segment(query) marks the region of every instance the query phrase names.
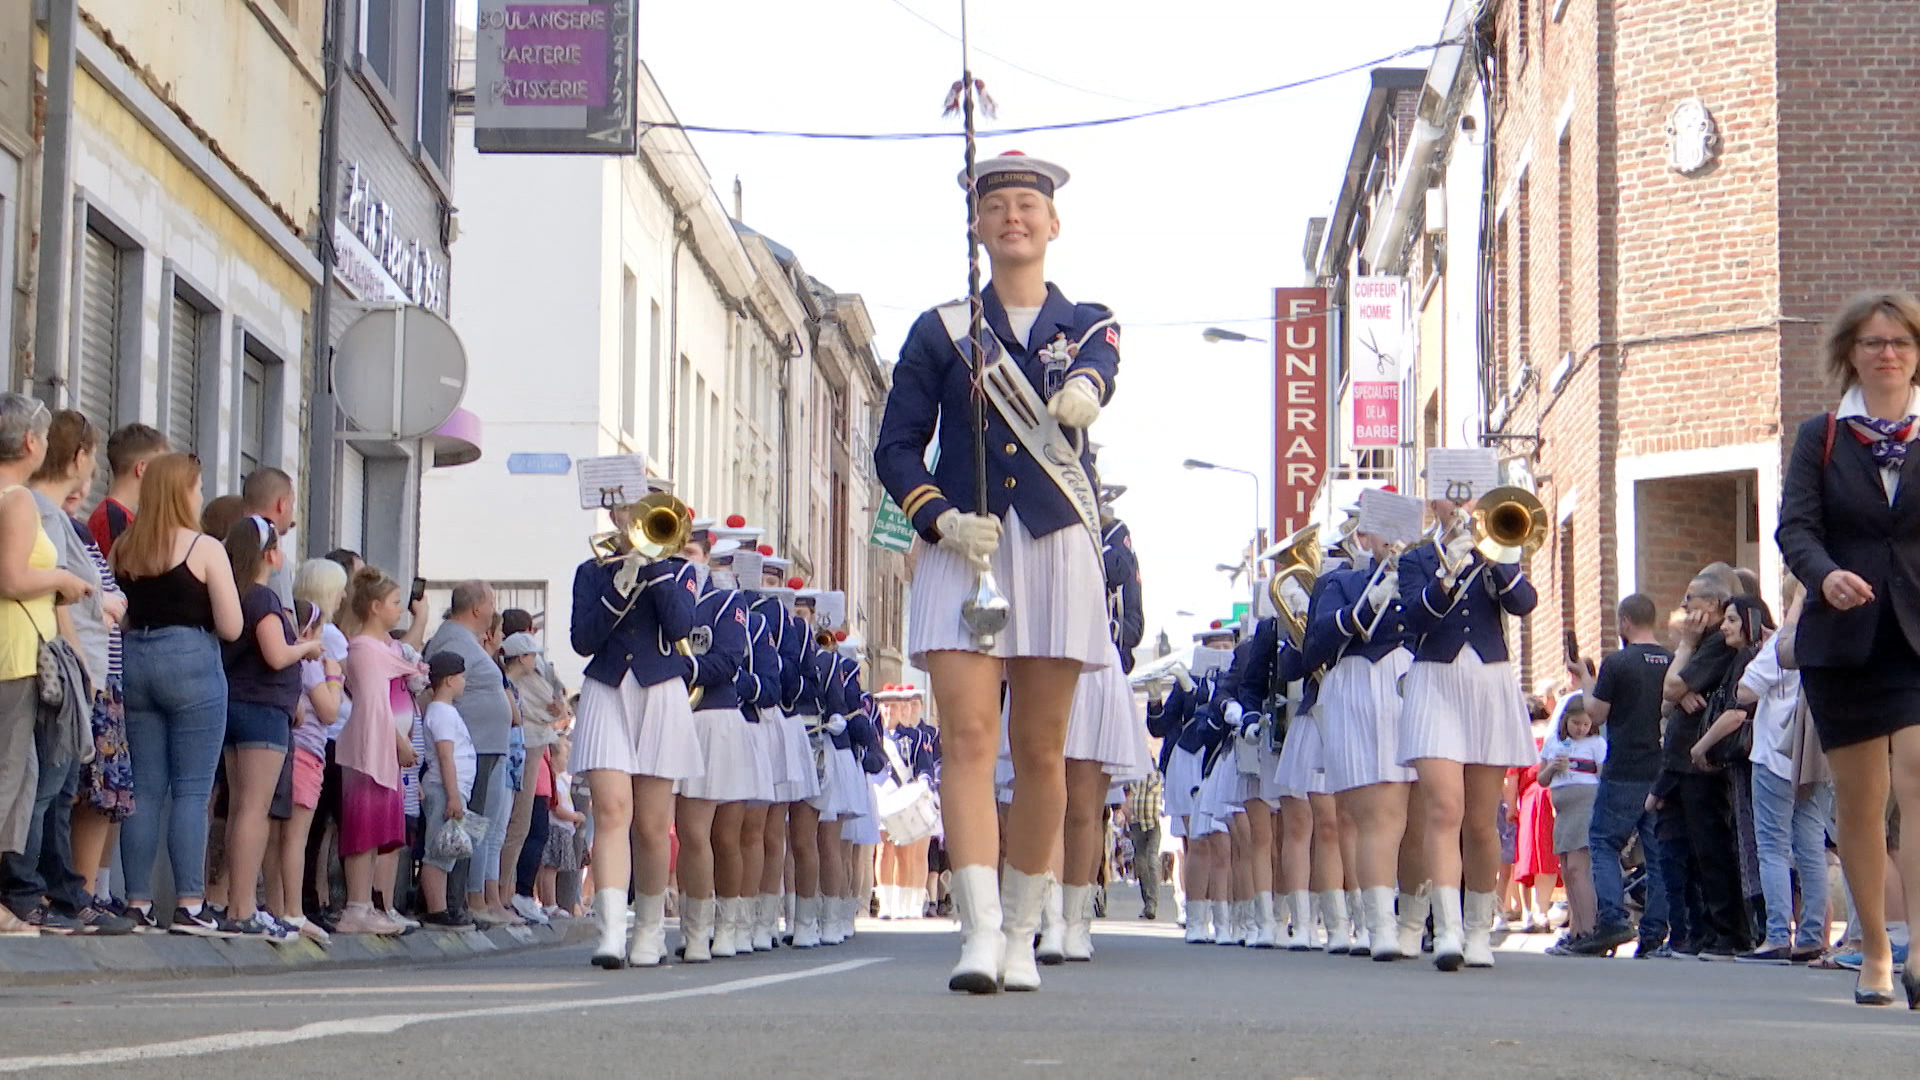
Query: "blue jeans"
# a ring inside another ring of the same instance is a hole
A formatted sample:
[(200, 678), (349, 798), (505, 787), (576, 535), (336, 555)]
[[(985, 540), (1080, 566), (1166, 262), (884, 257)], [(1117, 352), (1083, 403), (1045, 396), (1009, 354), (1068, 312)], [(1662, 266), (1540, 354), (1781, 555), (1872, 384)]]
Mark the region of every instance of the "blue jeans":
[(1600, 926), (1627, 923), (1621, 854), (1630, 837), (1638, 834), (1646, 873), (1646, 900), (1638, 932), (1642, 940), (1664, 941), (1669, 930), (1668, 901), (1654, 818), (1644, 806), (1654, 781), (1623, 781), (1602, 779), (1597, 789), (1589, 832), (1593, 882), (1597, 898), (1597, 913)]
[(35, 741), (40, 768), (32, 819), (24, 851), (0, 856), (0, 899), (21, 918), (45, 901), (62, 914), (74, 914), (91, 902), (83, 879), (74, 871), (70, 840), (70, 814), (78, 786), (81, 762), (71, 757), (62, 758), (57, 732), (36, 728)]
[(188, 627), (168, 627), (152, 630), (129, 630), (123, 635), (125, 715), (129, 750), (133, 765), (135, 809), (122, 826), (122, 862), (129, 900), (152, 900), (151, 877), (164, 828), (176, 895), (185, 898), (202, 897), (208, 828), (208, 802), (226, 731), (227, 684), (218, 643), (212, 633)]
[[(1752, 770), (1752, 785), (1755, 839), (1766, 906), (1766, 947), (1820, 948), (1826, 945), (1826, 895), (1827, 867), (1825, 853), (1826, 822), (1834, 793), (1829, 782), (1796, 789), (1792, 782), (1757, 763)], [(1792, 917), (1794, 896), (1791, 873), (1797, 870), (1803, 902), (1796, 935)]]
[[(468, 889), (474, 890), (475, 885), (501, 881), (501, 858), (514, 802), (509, 776), (508, 762), (502, 759), (491, 771), (481, 814), (488, 818), (489, 827), (480, 844), (476, 847), (472, 857), (480, 872), (468, 878)], [(512, 881), (510, 872), (506, 880)]]

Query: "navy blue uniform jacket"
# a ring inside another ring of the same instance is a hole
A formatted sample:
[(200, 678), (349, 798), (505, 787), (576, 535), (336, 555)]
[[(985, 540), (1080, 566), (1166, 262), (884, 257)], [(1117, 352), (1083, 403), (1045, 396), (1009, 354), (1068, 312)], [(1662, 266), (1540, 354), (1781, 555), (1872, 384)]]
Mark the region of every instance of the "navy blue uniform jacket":
[(1508, 661), (1503, 614), (1523, 616), (1532, 611), (1537, 602), (1536, 592), (1517, 565), (1486, 563), (1476, 552), (1472, 557), (1479, 566), (1470, 565), (1458, 576), (1461, 583), (1471, 574), (1475, 579), (1460, 590), (1457, 603), (1438, 580), (1440, 553), (1436, 543), (1428, 542), (1407, 552), (1399, 561), (1399, 593), (1409, 632), (1416, 637), (1415, 661), (1451, 663), (1463, 648), (1471, 647), (1484, 664)]
[[(974, 483), (970, 360), (963, 359), (936, 309), (920, 315), (900, 352), (874, 452), (877, 476), (918, 533), (932, 544), (940, 539), (934, 522), (950, 507), (969, 513), (983, 511)], [(987, 407), (988, 492), (984, 512), (1000, 517), (1017, 507), (1023, 525), (1036, 538), (1080, 522), (1076, 509), (1026, 450), (994, 407)], [(1101, 305), (1070, 303), (1053, 284), (1025, 342), (1017, 340), (991, 283), (983, 292), (986, 325), (1028, 378), (1038, 396), (1049, 399), (1058, 386), (1048, 386), (1041, 348), (1062, 337), (1071, 345), (1111, 313)], [(1094, 331), (1065, 369), (1065, 378), (1085, 377), (1103, 404), (1111, 400), (1119, 359), (1117, 326)], [(935, 472), (926, 468), (926, 451), (938, 431), (939, 451)], [(1089, 478), (1096, 482), (1090, 449), (1081, 456)]]
[(1135, 664), (1134, 655), (1144, 636), (1144, 618), (1138, 561), (1131, 542), (1130, 531), (1124, 523), (1116, 520), (1102, 529), (1103, 571), (1107, 590), (1112, 637), (1117, 647), (1122, 671), (1130, 674)]
[(674, 644), (687, 636), (694, 624), (697, 580), (690, 565), (675, 557), (641, 568), (640, 595), (630, 606), (613, 585), (619, 565), (590, 559), (577, 566), (573, 587), (569, 643), (578, 654), (590, 658), (585, 670), (587, 678), (616, 689), (630, 671), (640, 686), (652, 686), (691, 674), (692, 662), (677, 652)]

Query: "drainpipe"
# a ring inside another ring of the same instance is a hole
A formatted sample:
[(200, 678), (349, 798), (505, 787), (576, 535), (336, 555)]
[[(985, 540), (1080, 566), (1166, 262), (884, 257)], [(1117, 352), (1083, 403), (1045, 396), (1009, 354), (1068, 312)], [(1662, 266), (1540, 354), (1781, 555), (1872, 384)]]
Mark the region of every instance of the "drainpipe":
[(683, 497), (686, 492), (683, 479), (678, 472), (677, 424), (679, 392), (678, 310), (680, 253), (690, 224), (684, 212), (676, 209), (674, 220), (674, 240), (671, 246), (669, 307), (669, 336), (667, 361), (669, 365), (669, 400), (667, 462), (667, 475)]
[(71, 157), (74, 84), (77, 58), (78, 0), (49, 0), (46, 25), (49, 43), (46, 108), (40, 193), (41, 208), (32, 391), (52, 408), (60, 407), (59, 389), (65, 384), (63, 370), (68, 281), (68, 248), (71, 237)]
[(338, 206), (339, 158), (342, 83), (341, 43), (345, 0), (328, 0), (325, 13), (323, 69), (325, 80), (320, 149), (318, 201), (319, 212), (314, 241), (323, 276), (314, 293), (311, 368), (311, 395), (309, 400), (306, 490), (307, 551), (311, 553), (337, 546), (334, 498), (337, 412), (330, 382), (332, 292), (335, 280), (333, 229)]

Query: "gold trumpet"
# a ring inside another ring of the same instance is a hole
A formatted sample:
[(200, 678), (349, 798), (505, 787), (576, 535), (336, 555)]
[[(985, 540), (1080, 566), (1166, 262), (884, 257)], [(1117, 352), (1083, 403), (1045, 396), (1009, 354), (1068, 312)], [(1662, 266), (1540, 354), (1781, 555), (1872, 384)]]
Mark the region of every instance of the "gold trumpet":
[(1277, 557), (1275, 571), (1268, 585), (1269, 598), (1279, 619), (1296, 648), (1303, 646), (1306, 623), (1305, 615), (1293, 612), (1285, 601), (1282, 590), (1283, 583), (1293, 579), (1309, 596), (1321, 571), (1323, 552), (1319, 540), (1319, 524), (1315, 523), (1298, 530), (1262, 557)]
[[(589, 537), (590, 546), (599, 564), (624, 563), (622, 570), (616, 574), (615, 583), (627, 600), (624, 616), (638, 600), (642, 590), (638, 586), (636, 575), (639, 568), (678, 554), (690, 539), (692, 531), (691, 513), (683, 501), (663, 492), (655, 492), (633, 503), (608, 508), (612, 513), (625, 515), (624, 527)], [(704, 687), (692, 687), (689, 691), (689, 707), (697, 710), (704, 695)], [(674, 646), (681, 655), (692, 658), (695, 654), (688, 640), (682, 637)]]
[(1545, 542), (1548, 532), (1547, 512), (1538, 497), (1524, 488), (1509, 485), (1498, 487), (1481, 496), (1472, 515), (1472, 526), (1477, 539), (1476, 548), (1490, 562), (1516, 563), (1539, 549)]

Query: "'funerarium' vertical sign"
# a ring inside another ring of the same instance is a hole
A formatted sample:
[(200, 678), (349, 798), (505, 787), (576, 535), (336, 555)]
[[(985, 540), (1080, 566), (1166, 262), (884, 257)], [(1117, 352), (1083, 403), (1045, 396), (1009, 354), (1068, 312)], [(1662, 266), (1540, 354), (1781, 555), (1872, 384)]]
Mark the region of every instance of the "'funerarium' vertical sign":
[(635, 92), (637, 57), (636, 0), (549, 0), (543, 3), (479, 0), (475, 70), (475, 138), (479, 151), (513, 153), (630, 154), (637, 150)]

